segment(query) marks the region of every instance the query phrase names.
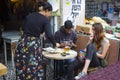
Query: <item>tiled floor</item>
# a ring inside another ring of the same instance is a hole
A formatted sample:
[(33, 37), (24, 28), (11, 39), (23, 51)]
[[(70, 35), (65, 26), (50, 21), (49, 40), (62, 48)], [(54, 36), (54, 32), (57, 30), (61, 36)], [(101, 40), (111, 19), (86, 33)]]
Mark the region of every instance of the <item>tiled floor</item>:
[[(7, 70), (7, 75), (5, 75), (6, 80), (15, 80), (15, 69), (12, 68), (11, 61), (9, 61), (8, 64), (7, 68), (8, 72)], [(3, 80), (3, 77), (0, 77), (0, 80)]]
[[(7, 68), (7, 74), (5, 76), (6, 80), (15, 80), (15, 69), (12, 68), (11, 60), (9, 56)], [(1, 48), (0, 53), (0, 62), (4, 64), (5, 64), (3, 51)], [(3, 80), (3, 77), (0, 76), (0, 80)]]

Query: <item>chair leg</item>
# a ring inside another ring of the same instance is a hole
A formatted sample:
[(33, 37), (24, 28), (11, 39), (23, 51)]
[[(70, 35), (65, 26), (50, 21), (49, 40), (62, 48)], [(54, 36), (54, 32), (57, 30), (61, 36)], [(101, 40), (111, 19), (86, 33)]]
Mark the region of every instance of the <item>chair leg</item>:
[(5, 76), (3, 74), (3, 80), (6, 80)]

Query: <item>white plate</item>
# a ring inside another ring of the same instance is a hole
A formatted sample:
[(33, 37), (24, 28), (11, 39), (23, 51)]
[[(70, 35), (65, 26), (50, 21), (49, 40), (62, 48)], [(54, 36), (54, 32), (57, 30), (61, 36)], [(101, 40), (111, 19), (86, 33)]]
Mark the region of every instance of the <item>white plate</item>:
[(42, 49), (50, 53), (56, 54), (57, 53), (61, 53), (62, 51), (62, 49), (57, 48), (55, 49), (51, 47), (46, 47), (48, 48), (44, 48)]
[(48, 48), (43, 48), (43, 50), (47, 51), (51, 51), (55, 50), (55, 49), (51, 47), (46, 47)]

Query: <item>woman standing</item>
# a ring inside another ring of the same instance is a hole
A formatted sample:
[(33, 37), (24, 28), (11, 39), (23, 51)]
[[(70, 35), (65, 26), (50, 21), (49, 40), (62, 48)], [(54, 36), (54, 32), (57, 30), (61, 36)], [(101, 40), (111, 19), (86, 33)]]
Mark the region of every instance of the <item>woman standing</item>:
[(82, 72), (80, 72), (76, 77), (75, 75), (75, 79), (78, 79), (82, 77), (87, 75), (87, 71), (89, 67), (95, 67), (102, 66), (100, 60), (100, 59), (104, 59), (105, 55), (106, 57), (107, 51), (108, 50), (110, 45), (109, 41), (105, 36), (104, 30), (102, 24), (100, 23), (96, 23), (92, 25), (93, 31), (93, 38), (90, 39), (90, 41), (85, 50), (86, 50), (85, 61), (85, 62), (82, 61), (77, 59), (71, 64), (69, 65), (68, 69), (68, 73), (71, 73), (69, 74), (68, 75), (68, 80), (74, 80), (74, 70), (80, 68), (82, 68), (83, 66)]
[(46, 34), (48, 39), (52, 42), (53, 46), (55, 46), (55, 41), (53, 35), (51, 31), (51, 28), (50, 23), (48, 17), (50, 16), (52, 9), (52, 5), (47, 2), (39, 2), (38, 5), (38, 12), (32, 13), (27, 16), (25, 22), (23, 29), (24, 33), (23, 34), (19, 40), (18, 44), (17, 45), (15, 57), (16, 74), (16, 79), (19, 80), (44, 80), (44, 71), (43, 66), (42, 53), (42, 49), (40, 41), (40, 36), (44, 31), (45, 33)]

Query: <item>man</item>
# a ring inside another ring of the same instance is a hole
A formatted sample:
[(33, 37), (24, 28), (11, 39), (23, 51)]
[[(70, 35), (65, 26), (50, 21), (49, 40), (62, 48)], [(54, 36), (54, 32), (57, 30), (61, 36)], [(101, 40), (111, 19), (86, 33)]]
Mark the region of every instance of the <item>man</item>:
[(65, 21), (64, 25), (60, 27), (61, 28), (57, 31), (56, 31), (54, 36), (56, 41), (56, 42), (60, 44), (59, 46), (60, 48), (64, 48), (66, 44), (65, 45), (65, 41), (71, 42), (70, 43), (71, 47), (70, 45), (71, 49), (73, 49), (77, 47), (76, 43), (77, 41), (77, 35), (73, 28), (74, 27), (71, 21), (70, 20), (66, 20), (68, 21)]
[[(77, 35), (74, 29), (72, 28), (74, 27), (71, 21), (70, 20), (66, 20), (68, 21), (65, 21), (64, 25), (60, 27), (61, 28), (57, 31), (56, 31), (54, 36), (56, 43), (58, 43), (60, 48), (64, 48), (64, 47), (68, 46), (72, 49), (74, 49), (78, 46), (76, 45), (77, 39)], [(58, 61), (60, 60), (55, 61), (55, 64), (61, 68), (57, 69), (57, 71), (58, 69), (60, 73), (58, 74), (63, 76), (62, 77), (64, 76), (62, 75), (66, 75), (67, 69), (66, 71), (67, 67), (65, 69), (64, 65), (66, 65), (70, 64), (73, 60), (74, 62), (74, 58), (66, 60), (64, 60)]]

